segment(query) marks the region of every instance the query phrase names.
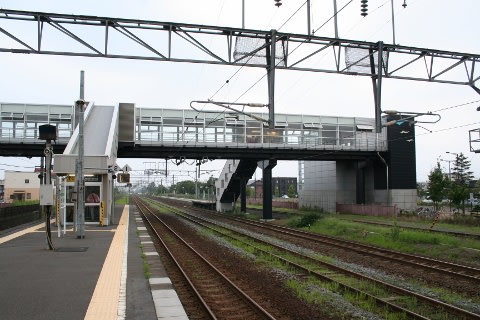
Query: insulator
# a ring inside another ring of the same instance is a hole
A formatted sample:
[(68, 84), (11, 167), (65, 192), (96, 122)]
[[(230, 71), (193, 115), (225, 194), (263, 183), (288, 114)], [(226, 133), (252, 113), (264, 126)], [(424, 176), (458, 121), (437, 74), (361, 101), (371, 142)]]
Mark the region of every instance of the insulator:
[(403, 8), (406, 8), (407, 7), (406, 0), (404, 0), (404, 3), (402, 5)]
[(368, 15), (368, 0), (361, 0), (361, 15), (364, 17)]
[(274, 0), (275, 2), (275, 6), (280, 7), (282, 5), (281, 0)]

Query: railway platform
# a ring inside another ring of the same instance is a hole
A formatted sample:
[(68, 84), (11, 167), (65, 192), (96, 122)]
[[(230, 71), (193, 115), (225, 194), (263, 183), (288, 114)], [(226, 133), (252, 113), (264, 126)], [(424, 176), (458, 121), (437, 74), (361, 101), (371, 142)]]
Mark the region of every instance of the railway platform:
[(4, 320), (33, 319), (41, 320), (68, 319), (116, 319), (173, 319), (180, 320), (188, 318), (174, 290), (151, 240), (135, 207), (126, 205), (115, 207), (115, 223), (106, 227), (91, 225), (85, 226), (85, 237), (80, 240), (70, 226), (65, 235), (58, 236), (57, 229), (52, 225), (52, 240), (55, 250), (48, 250), (45, 231), (45, 222), (0, 232), (0, 318)]

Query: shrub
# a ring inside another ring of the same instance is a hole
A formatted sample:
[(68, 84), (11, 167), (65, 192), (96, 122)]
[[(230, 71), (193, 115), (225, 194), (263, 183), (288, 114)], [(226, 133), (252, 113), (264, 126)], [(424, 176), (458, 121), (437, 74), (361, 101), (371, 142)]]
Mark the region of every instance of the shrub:
[(308, 213), (310, 214), (303, 215), (300, 220), (298, 220), (294, 222), (294, 226), (299, 228), (308, 227), (314, 224), (317, 220), (321, 218), (321, 217), (319, 214), (315, 213)]

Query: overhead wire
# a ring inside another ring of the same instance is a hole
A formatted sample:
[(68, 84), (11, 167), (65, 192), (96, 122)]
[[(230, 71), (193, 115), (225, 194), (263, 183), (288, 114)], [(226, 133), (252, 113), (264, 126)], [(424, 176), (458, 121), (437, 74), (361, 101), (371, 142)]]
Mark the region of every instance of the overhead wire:
[[(252, 54), (230, 77), (222, 85), (210, 98), (210, 100), (213, 100), (214, 96), (228, 84), (248, 63), (254, 56)], [(248, 88), (233, 101), (235, 103), (237, 102), (258, 84), (262, 80), (268, 75), (265, 73)], [(353, 2), (353, 0), (351, 0), (347, 3), (331, 17), (323, 24), (314, 31), (314, 33), (318, 31), (322, 28), (331, 20)], [(218, 113), (216, 117), (210, 121), (205, 126), (200, 133), (203, 134), (208, 125), (212, 123), (217, 121), (221, 116), (225, 114), (225, 111)], [(301, 8), (308, 2), (306, 1), (280, 26), (279, 30), (294, 16), (298, 13)], [(302, 44), (306, 42), (306, 41), (301, 42), (298, 46), (291, 51), (290, 54), (296, 51)], [(189, 127), (188, 126), (182, 131), (182, 136), (185, 134)], [(193, 141), (193, 137), (185, 142), (187, 144)], [(277, 67), (285, 59), (281, 59), (276, 65)], [(195, 118), (200, 114), (198, 112)]]
[[(214, 96), (228, 84), (249, 62), (255, 55), (250, 55), (246, 60), (220, 87), (220, 88), (216, 90), (214, 94), (210, 96), (209, 100), (213, 100)], [(236, 99), (232, 102), (237, 102), (241, 98), (260, 82), (267, 75), (265, 74), (253, 84)], [(209, 121), (209, 123), (205, 125), (205, 129), (204, 129), (199, 133), (203, 133), (207, 126), (214, 122), (216, 122), (221, 116), (225, 114), (225, 111), (220, 111), (215, 118)], [(306, 1), (287, 19), (287, 21), (280, 26), (282, 27), (305, 5)], [(189, 128), (187, 125), (181, 134), (184, 135)], [(276, 15), (276, 12), (272, 17), (269, 23), (270, 24), (273, 19)], [(194, 138), (192, 138), (188, 140), (185, 142), (188, 144)], [(196, 119), (200, 113), (197, 111)], [(200, 109), (202, 111), (206, 104)]]

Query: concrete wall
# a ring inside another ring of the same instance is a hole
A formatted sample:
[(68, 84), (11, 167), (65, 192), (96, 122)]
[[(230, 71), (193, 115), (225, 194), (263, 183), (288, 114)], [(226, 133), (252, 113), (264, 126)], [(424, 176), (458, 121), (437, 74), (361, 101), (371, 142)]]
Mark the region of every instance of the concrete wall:
[(299, 193), (299, 207), (319, 208), (329, 212), (334, 212), (336, 208), (337, 194), (336, 186), (337, 180), (336, 161), (305, 161), (304, 172), (304, 182), (303, 189)]
[[(303, 187), (299, 192), (299, 207), (319, 208), (329, 212), (335, 212), (338, 204), (357, 204), (357, 161), (305, 161), (304, 168), (304, 182)], [(374, 189), (374, 162), (369, 161), (363, 164), (365, 196), (365, 204), (394, 206), (399, 210), (416, 210), (416, 189)]]
[(417, 206), (416, 204), (417, 196), (417, 190), (415, 189), (392, 189), (391, 192), (391, 205), (395, 205), (399, 209), (411, 211), (416, 210)]
[(347, 161), (336, 161), (336, 191), (337, 189), (336, 203), (356, 203), (356, 173), (355, 162)]

